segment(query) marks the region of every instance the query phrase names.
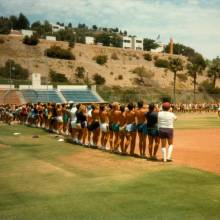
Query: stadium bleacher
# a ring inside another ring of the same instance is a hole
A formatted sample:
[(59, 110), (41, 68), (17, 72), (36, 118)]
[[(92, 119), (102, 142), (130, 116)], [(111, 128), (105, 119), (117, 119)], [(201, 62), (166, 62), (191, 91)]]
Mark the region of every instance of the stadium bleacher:
[(24, 89), (26, 90), (21, 90), (22, 93), (26, 102), (36, 103), (37, 102), (47, 103), (48, 102), (60, 103), (63, 102), (60, 96), (59, 95), (57, 90), (40, 90)]
[(90, 90), (89, 89), (87, 90), (60, 90), (60, 91), (64, 97), (67, 101), (71, 101), (84, 103), (91, 102), (101, 102), (102, 100), (95, 94)]

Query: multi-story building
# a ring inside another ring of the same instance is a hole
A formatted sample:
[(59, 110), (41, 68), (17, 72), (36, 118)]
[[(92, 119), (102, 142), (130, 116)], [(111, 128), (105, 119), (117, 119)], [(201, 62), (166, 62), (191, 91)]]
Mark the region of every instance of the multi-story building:
[(125, 49), (141, 50), (143, 50), (143, 40), (142, 38), (132, 37), (123, 37), (123, 43), (122, 47)]

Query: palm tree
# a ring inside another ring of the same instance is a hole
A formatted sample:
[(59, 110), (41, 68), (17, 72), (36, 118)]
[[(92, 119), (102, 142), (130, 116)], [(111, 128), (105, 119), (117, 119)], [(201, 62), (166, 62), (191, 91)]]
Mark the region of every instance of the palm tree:
[(216, 57), (216, 58), (212, 60), (211, 64), (209, 66), (208, 73), (208, 77), (212, 78), (212, 82), (214, 89), (216, 86), (216, 81), (219, 77), (220, 79), (220, 58), (218, 57)]
[(188, 75), (193, 78), (193, 87), (194, 87), (193, 91), (194, 97), (193, 95), (194, 104), (196, 101), (196, 92), (197, 78), (200, 73), (200, 75), (202, 74), (204, 69), (206, 68), (206, 64), (204, 59), (201, 54), (196, 53), (194, 56), (189, 58), (189, 62), (190, 61), (187, 66), (188, 71)]
[(176, 100), (176, 81), (177, 73), (178, 71), (182, 71), (183, 69), (183, 63), (182, 59), (178, 58), (170, 58), (169, 61), (169, 65), (168, 67), (171, 72), (173, 72), (174, 76), (173, 74), (173, 101), (175, 104)]

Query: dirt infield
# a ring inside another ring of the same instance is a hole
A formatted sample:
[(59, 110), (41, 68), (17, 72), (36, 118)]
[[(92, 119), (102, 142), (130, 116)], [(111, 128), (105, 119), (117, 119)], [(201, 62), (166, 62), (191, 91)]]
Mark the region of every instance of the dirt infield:
[(194, 130), (175, 130), (174, 149), (174, 163), (188, 166), (220, 174), (220, 129), (198, 129)]

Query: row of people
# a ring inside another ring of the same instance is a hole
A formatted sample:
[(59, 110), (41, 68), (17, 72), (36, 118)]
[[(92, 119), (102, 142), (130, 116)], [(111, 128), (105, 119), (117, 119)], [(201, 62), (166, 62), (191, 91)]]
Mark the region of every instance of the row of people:
[[(148, 146), (149, 157), (154, 160), (157, 159), (157, 152), (159, 147), (160, 139), (162, 149), (163, 161), (171, 160), (173, 148), (173, 121), (177, 118), (171, 111), (171, 105), (168, 103), (163, 103), (161, 112), (158, 106), (152, 103), (146, 107), (142, 101), (138, 102), (136, 107), (131, 103), (125, 106), (118, 103), (94, 105), (77, 104), (70, 102), (67, 104), (43, 104), (39, 103), (34, 105), (30, 104), (24, 105), (13, 110), (10, 108), (5, 108), (4, 111), (0, 111), (2, 120), (9, 122), (6, 116), (9, 113), (16, 120), (23, 124), (44, 128), (51, 132), (54, 132), (72, 137), (74, 143), (75, 143), (87, 146), (97, 147), (115, 152), (119, 152), (124, 155), (128, 154), (133, 155), (137, 152), (136, 147), (136, 143), (138, 143), (139, 157), (146, 157), (146, 151)], [(168, 152), (166, 152), (166, 146), (168, 142)]]

